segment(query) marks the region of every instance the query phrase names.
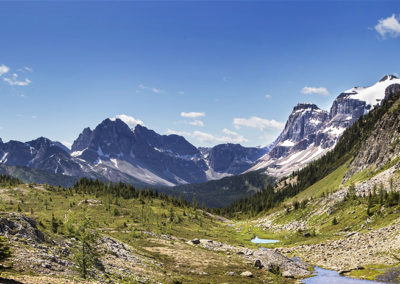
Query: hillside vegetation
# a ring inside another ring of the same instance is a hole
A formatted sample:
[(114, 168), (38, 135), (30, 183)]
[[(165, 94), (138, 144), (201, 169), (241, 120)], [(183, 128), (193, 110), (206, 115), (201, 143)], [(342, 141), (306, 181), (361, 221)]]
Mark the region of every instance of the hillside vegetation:
[[(255, 267), (251, 243), (252, 233), (238, 229), (229, 220), (212, 215), (199, 209), (197, 201), (193, 205), (181, 198), (177, 198), (149, 190), (139, 190), (132, 186), (121, 183), (109, 184), (97, 180), (81, 179), (72, 187), (66, 189), (47, 185), (25, 184), (17, 179), (2, 175), (0, 181), (0, 233), (5, 236), (12, 252), (11, 258), (4, 260), (2, 276), (25, 283), (74, 283), (69, 281), (105, 282), (114, 283), (215, 283), (257, 283), (264, 280), (269, 283), (284, 281), (280, 273), (274, 273)], [(277, 254), (273, 254), (282, 263), (295, 263)], [(241, 276), (242, 272), (248, 272), (252, 277)], [(197, 242), (189, 240), (201, 239)]]

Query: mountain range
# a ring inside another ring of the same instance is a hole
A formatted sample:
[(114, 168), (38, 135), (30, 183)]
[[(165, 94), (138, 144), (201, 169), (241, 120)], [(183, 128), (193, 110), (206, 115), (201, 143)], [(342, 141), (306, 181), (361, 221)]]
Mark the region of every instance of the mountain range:
[(0, 165), (7, 166), (31, 168), (58, 176), (85, 177), (142, 185), (169, 186), (200, 183), (254, 171), (260, 171), (271, 176), (281, 177), (299, 169), (333, 149), (344, 130), (350, 126), (361, 116), (377, 106), (391, 94), (400, 90), (400, 79), (392, 75), (386, 75), (371, 87), (355, 87), (341, 93), (334, 101), (329, 112), (321, 109), (314, 104), (302, 103), (295, 106), (287, 121), (284, 129), (275, 142), (266, 147), (244, 147), (238, 144), (223, 144), (208, 148), (197, 148), (180, 135), (161, 135), (141, 125), (131, 128), (120, 119), (105, 119), (93, 129), (85, 128), (75, 141), (70, 149), (62, 144), (43, 137), (27, 142), (11, 141), (4, 143), (0, 138)]
[(318, 108), (315, 104), (301, 103), (295, 106), (287, 121), (284, 129), (275, 142), (271, 150), (262, 157), (256, 161), (254, 166), (247, 171), (263, 169), (270, 175), (281, 177), (301, 168), (322, 156), (333, 149), (343, 132), (363, 115), (367, 113), (372, 109), (380, 105), (383, 100), (392, 94), (400, 90), (400, 79), (392, 75), (386, 75), (375, 84), (369, 87), (355, 87), (343, 92), (334, 100), (329, 112)]
[(10, 141), (4, 144), (0, 139), (0, 164), (8, 166), (19, 166), (38, 169), (60, 175), (96, 178), (115, 182), (120, 181), (134, 184), (172, 186), (177, 184), (200, 183), (226, 176), (239, 174), (250, 168), (255, 161), (267, 152), (267, 148), (247, 148), (237, 144), (228, 144), (218, 145), (212, 148), (197, 148), (188, 142), (184, 137), (176, 135), (161, 135), (139, 124), (133, 130), (120, 119), (106, 119), (94, 129), (85, 128), (69, 149), (59, 142), (55, 142), (43, 137), (28, 142)]

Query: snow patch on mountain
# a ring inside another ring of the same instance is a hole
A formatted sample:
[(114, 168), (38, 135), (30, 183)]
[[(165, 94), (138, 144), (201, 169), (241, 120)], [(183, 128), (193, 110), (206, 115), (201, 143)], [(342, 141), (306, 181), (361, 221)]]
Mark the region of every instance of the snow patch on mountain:
[(373, 108), (380, 104), (380, 102), (384, 99), (385, 95), (385, 91), (387, 87), (395, 83), (400, 84), (400, 79), (392, 75), (387, 75), (378, 82), (372, 86), (368, 87), (355, 87), (345, 91), (344, 94), (349, 94), (347, 98), (356, 99), (362, 101), (364, 101)]

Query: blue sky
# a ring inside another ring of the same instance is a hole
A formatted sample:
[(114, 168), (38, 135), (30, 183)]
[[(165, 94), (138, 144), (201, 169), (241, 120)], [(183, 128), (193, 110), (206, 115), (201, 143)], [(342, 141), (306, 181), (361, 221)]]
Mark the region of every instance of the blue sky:
[(396, 1), (334, 1), (208, 2), (95, 2), (49, 2), (2, 2), (0, 22), (0, 95), (1, 99), (0, 136), (4, 141), (13, 140), (27, 141), (42, 136), (65, 142), (72, 142), (86, 126), (94, 127), (105, 118), (119, 115), (133, 124), (139, 122), (161, 134), (180, 133), (196, 146), (208, 146), (226, 142), (240, 143), (247, 146), (265, 145), (274, 140), (280, 132), (294, 105), (300, 102), (312, 102), (327, 110), (340, 92), (356, 85), (371, 85), (388, 73), (400, 73), (400, 4)]

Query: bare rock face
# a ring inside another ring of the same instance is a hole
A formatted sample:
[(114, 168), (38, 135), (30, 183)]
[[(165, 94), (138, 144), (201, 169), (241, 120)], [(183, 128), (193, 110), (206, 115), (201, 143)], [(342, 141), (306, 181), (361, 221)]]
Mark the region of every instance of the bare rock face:
[(234, 144), (229, 143), (225, 144), (221, 144), (208, 149), (204, 148), (200, 149), (202, 153), (205, 157), (205, 159), (209, 166), (215, 171), (219, 173), (238, 174), (242, 173), (251, 167), (255, 161), (267, 152), (267, 148), (244, 147), (239, 144)]
[(364, 114), (366, 106), (366, 102), (354, 99), (349, 98), (347, 93), (342, 93), (334, 101), (330, 110), (329, 119), (330, 117), (329, 125), (339, 128), (346, 128), (352, 125), (360, 116)]
[(0, 218), (0, 234), (9, 237), (13, 236), (32, 240), (40, 243), (45, 241), (43, 233), (38, 229), (34, 220), (22, 214), (16, 213), (1, 213)]
[(293, 111), (290, 115), (283, 131), (280, 136), (278, 144), (284, 141), (289, 140), (296, 143), (300, 141), (319, 130), (321, 126), (325, 124), (325, 123), (328, 118), (328, 113), (325, 111), (320, 109), (314, 104), (301, 103), (294, 107)]
[(388, 87), (387, 88), (385, 91), (385, 99), (387, 99), (392, 95), (398, 92), (400, 92), (400, 84), (393, 84)]
[(386, 164), (400, 155), (400, 110), (398, 107), (394, 107), (379, 120), (370, 136), (363, 143), (358, 154), (351, 164), (350, 164), (348, 172), (346, 173), (345, 180), (351, 177), (354, 173), (359, 172), (367, 168), (374, 168), (378, 169)]
[(92, 130), (88, 127), (83, 130), (83, 131), (74, 142), (71, 148), (71, 151), (79, 151), (83, 150), (87, 148), (90, 142), (90, 139), (92, 134)]

